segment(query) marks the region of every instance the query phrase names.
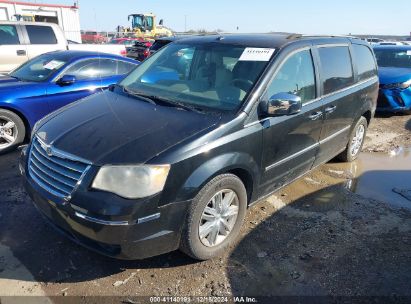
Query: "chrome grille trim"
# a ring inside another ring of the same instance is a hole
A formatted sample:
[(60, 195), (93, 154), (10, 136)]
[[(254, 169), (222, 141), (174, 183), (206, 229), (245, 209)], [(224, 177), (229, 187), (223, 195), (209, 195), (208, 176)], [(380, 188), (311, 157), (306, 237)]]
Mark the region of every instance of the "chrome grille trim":
[(90, 167), (90, 163), (62, 151), (60, 151), (45, 144), (38, 138), (34, 137), (30, 148), (29, 157), (28, 169), (30, 177), (42, 188), (53, 195), (66, 200), (70, 199), (72, 194), (79, 185), (84, 176)]

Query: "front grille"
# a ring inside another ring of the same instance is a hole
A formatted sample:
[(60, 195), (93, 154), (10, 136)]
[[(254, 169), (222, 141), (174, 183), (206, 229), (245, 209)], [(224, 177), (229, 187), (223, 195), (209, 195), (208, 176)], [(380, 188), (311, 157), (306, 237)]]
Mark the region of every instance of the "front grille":
[(79, 160), (75, 157), (40, 143), (39, 138), (34, 138), (31, 147), (29, 157), (29, 163), (28, 167), (30, 176), (37, 184), (50, 193), (58, 197), (65, 199), (70, 197), (70, 196), (88, 168), (89, 164)]

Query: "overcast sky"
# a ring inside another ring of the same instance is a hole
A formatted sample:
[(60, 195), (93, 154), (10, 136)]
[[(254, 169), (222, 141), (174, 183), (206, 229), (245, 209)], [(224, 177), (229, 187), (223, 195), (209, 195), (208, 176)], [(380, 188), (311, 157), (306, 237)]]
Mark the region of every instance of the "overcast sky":
[[(210, 30), (221, 29), (227, 32), (235, 32), (238, 25), (240, 32), (256, 32), (279, 31), (312, 34), (379, 34), (410, 35), (411, 28), (410, 0), (346, 0), (342, 1), (322, 0), (313, 0), (309, 1), (299, 0), (255, 0), (251, 1), (235, 0), (204, 0), (200, 1), (190, 0), (148, 0), (144, 1), (132, 0), (79, 0), (81, 23), (82, 29), (113, 30), (119, 25), (128, 25), (127, 16), (132, 13), (154, 12), (159, 19), (164, 19), (164, 24), (176, 31), (184, 31), (185, 25), (185, 15), (187, 19), (187, 29), (205, 29)], [(72, 4), (75, 0), (31, 0), (31, 2)]]

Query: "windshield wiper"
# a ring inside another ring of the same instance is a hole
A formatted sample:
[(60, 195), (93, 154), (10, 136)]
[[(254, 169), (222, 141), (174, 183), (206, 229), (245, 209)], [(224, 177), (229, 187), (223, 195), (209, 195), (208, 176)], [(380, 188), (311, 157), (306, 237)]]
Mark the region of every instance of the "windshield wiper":
[(202, 113), (204, 112), (201, 108), (186, 104), (187, 103), (177, 101), (162, 97), (153, 95), (154, 96), (147, 96), (150, 98), (154, 100), (168, 105), (174, 107), (189, 111), (193, 112)]
[(138, 97), (138, 98), (147, 102), (153, 105), (157, 105), (157, 104), (154, 99), (147, 95), (137, 92), (131, 90), (125, 87), (121, 86), (121, 87), (125, 93), (131, 96)]
[(175, 101), (170, 99), (155, 95), (151, 95), (136, 91), (131, 90), (125, 87), (121, 86), (124, 92), (130, 95), (143, 99), (152, 104), (156, 105), (159, 103), (158, 102), (174, 107), (180, 108), (184, 110), (190, 111), (192, 112), (203, 113), (205, 112), (201, 109), (197, 107), (186, 104), (182, 102)]

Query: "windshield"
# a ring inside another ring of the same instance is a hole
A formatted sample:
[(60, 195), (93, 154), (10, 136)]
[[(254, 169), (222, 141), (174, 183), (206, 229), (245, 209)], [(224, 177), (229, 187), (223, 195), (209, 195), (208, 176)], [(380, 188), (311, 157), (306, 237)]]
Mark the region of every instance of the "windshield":
[[(251, 90), (270, 60), (267, 56), (257, 59), (253, 56), (243, 56), (251, 49), (240, 46), (216, 43), (194, 44), (173, 43), (166, 46), (145, 61), (120, 84), (128, 90), (142, 94), (160, 97), (172, 101), (207, 109), (232, 111), (239, 108), (247, 95)], [(273, 49), (268, 52), (272, 54)]]
[(407, 68), (411, 68), (411, 49), (407, 50), (402, 50), (388, 49), (384, 50), (380, 49), (375, 49), (377, 50), (374, 50), (378, 64), (378, 66), (383, 67), (388, 67)]
[(23, 81), (27, 81), (40, 82), (45, 81), (50, 78), (50, 76), (62, 67), (68, 62), (63, 59), (56, 59), (55, 54), (46, 54), (35, 58), (27, 62), (12, 72), (11, 71), (10, 76), (17, 78)]
[(133, 28), (138, 27), (142, 27), (143, 25), (143, 19), (141, 15), (135, 15), (133, 16), (132, 17), (132, 26)]

